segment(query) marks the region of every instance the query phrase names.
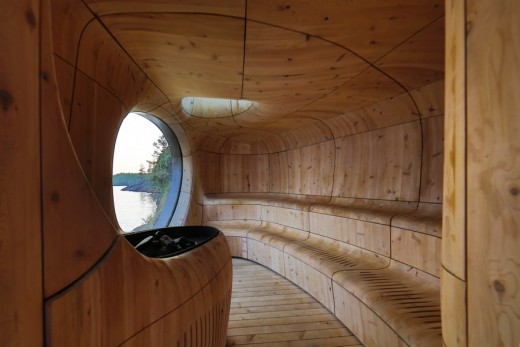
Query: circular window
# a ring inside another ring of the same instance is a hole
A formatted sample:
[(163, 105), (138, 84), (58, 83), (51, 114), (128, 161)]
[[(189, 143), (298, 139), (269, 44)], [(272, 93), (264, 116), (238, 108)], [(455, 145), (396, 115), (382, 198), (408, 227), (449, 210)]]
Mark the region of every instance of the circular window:
[(169, 226), (179, 198), (182, 178), (182, 156), (178, 141), (172, 130), (163, 122), (157, 118), (147, 114), (137, 113), (130, 113), (123, 121), (119, 130), (114, 151), (113, 170), (113, 194), (115, 213), (119, 225), (124, 232), (138, 231), (165, 227)]

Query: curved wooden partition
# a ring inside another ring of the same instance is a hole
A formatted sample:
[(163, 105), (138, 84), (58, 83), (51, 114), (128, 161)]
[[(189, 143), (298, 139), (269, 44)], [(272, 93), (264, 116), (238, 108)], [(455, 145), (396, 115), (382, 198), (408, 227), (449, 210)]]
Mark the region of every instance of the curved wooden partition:
[[(57, 346), (109, 346), (220, 345), (224, 344), (230, 303), (231, 265), (228, 247), (222, 234), (196, 249), (182, 255), (164, 259), (150, 259), (140, 254), (120, 235), (114, 215), (111, 191), (112, 152), (119, 125), (130, 109), (155, 114), (170, 124), (176, 121), (172, 113), (162, 111), (167, 99), (125, 53), (98, 21), (94, 20), (87, 8), (81, 2), (55, 1), (52, 13), (45, 7), (42, 12), (44, 20), (44, 30), (52, 23), (55, 52), (53, 57), (49, 48), (53, 47), (49, 30), (44, 33), (42, 67), (47, 77), (42, 87), (42, 129), (44, 270), (46, 344)], [(78, 49), (70, 58), (59, 48), (67, 45)], [(186, 158), (191, 154), (187, 143), (180, 133), (180, 138)], [(183, 191), (190, 194), (189, 182), (184, 182)], [(63, 30), (65, 25), (74, 25), (79, 29)], [(58, 16), (58, 10), (66, 10), (67, 16)], [(185, 216), (177, 215), (180, 225)], [(135, 81), (135, 85), (128, 85), (127, 80)], [(174, 127), (177, 133), (183, 128)]]
[[(482, 0), (373, 0), (361, 1), (203, 0), (24, 0), (11, 5), (0, 4), (3, 29), (0, 41), (8, 49), (0, 62), (7, 73), (0, 78), (0, 168), (0, 255), (3, 265), (14, 260), (16, 267), (0, 266), (1, 283), (0, 340), (10, 345), (124, 345), (223, 345), (229, 303), (231, 272), (230, 254), (262, 263), (301, 286), (329, 309), (367, 346), (516, 346), (520, 342), (518, 244), (518, 108), (518, 2)], [(113, 208), (111, 184), (112, 151), (120, 122), (129, 111), (143, 111), (164, 120), (179, 138), (185, 167), (180, 196), (171, 225), (214, 225), (224, 234), (188, 254), (165, 260), (149, 259), (134, 251), (119, 233)], [(221, 111), (210, 107), (194, 98), (218, 98)], [(245, 109), (232, 100), (249, 100)]]

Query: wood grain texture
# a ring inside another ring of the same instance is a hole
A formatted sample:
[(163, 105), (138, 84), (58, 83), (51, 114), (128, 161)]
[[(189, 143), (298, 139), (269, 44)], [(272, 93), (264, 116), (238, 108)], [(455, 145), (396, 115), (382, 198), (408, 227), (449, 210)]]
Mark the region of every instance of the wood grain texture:
[(419, 131), (420, 125), (417, 121), (393, 127), (347, 137), (336, 140), (336, 163), (334, 187), (333, 195), (343, 197), (417, 201), (418, 197), (420, 156), (419, 147), (420, 136)]
[(268, 164), (269, 160), (268, 155), (221, 155), (220, 165), (222, 174), (221, 181), (222, 192), (269, 192), (269, 176)]
[(467, 260), (466, 245), (467, 239), (466, 216), (466, 181), (467, 177), (466, 156), (467, 147), (466, 130), (467, 115), (466, 104), (466, 55), (465, 48), (466, 44), (465, 1), (446, 1), (446, 44), (445, 135), (445, 155), (443, 181), (443, 195), (442, 262), (443, 269), (442, 304), (442, 312), (444, 321), (443, 330), (443, 341), (448, 347), (457, 346), (468, 346), (467, 305)]
[[(57, 94), (57, 88), (51, 73), (48, 83), (44, 87), (45, 97), (42, 107), (45, 116), (42, 120), (42, 160), (44, 164), (44, 170), (42, 174), (44, 249), (44, 290), (46, 298), (53, 295), (78, 279), (99, 260), (109, 248), (116, 237), (117, 232), (115, 227), (108, 219), (105, 211), (99, 202), (83, 170), (76, 154), (60, 109)], [(52, 65), (47, 65), (48, 71), (53, 71)], [(82, 220), (90, 223), (77, 223)], [(64, 163), (68, 164), (64, 171)], [(81, 204), (75, 203), (81, 200)]]
[[(102, 17), (102, 21), (136, 61), (146, 74), (168, 95), (173, 99), (188, 96), (219, 97), (240, 99), (244, 24), (243, 19), (204, 14), (174, 14), (170, 13), (144, 14), (129, 14), (123, 15), (111, 15)], [(195, 21), (198, 26), (192, 26)], [(148, 55), (153, 51), (153, 56)]]
[(233, 259), (233, 266), (234, 277), (233, 282), (232, 306), (226, 346), (244, 346), (248, 345), (273, 346), (363, 346), (344, 326), (342, 326), (329, 311), (313, 299), (306, 293), (287, 280), (258, 265), (243, 259)]
[[(48, 342), (58, 346), (72, 345), (77, 346), (109, 346), (118, 345), (124, 342), (133, 345), (160, 343), (169, 337), (182, 339), (184, 333), (208, 314), (219, 321), (213, 321), (212, 330), (205, 335), (205, 339), (214, 338), (225, 329), (227, 322), (227, 308), (231, 286), (231, 267), (225, 236), (221, 235), (191, 252), (180, 256), (162, 260), (146, 258), (137, 252), (127, 241), (120, 237), (102, 264), (96, 269), (90, 272), (80, 283), (46, 302), (48, 334)], [(213, 301), (199, 296), (199, 300), (195, 300), (211, 282), (219, 280), (219, 289), (215, 288)], [(72, 307), (77, 307), (75, 316), (69, 314)], [(219, 309), (214, 316), (211, 312), (217, 304)], [(174, 324), (182, 316), (182, 325)], [(158, 337), (154, 331), (161, 331)], [(197, 263), (207, 265), (197, 267)], [(135, 281), (136, 275), (141, 281)]]
[[(314, 34), (347, 47), (370, 61), (374, 61), (412, 35), (428, 23), (442, 14), (444, 4), (440, 1), (431, 1), (425, 2), (414, 0), (395, 2), (378, 1), (352, 2), (347, 3), (332, 1), (321, 2), (319, 7), (311, 1), (254, 0), (249, 2), (248, 14), (254, 19), (287, 27), (299, 31)], [(405, 7), (406, 15), (402, 12)]]
[(467, 327), (467, 309), (466, 305), (467, 299), (467, 282), (459, 279), (444, 269), (441, 269), (441, 279), (442, 283), (441, 290), (441, 310), (442, 320), (444, 323), (442, 328), (443, 340), (444, 346), (468, 346)]
[(438, 277), (440, 276), (441, 237), (439, 237), (420, 233), (408, 230), (392, 227), (391, 236), (392, 258), (419, 269)]
[(0, 291), (0, 340), (2, 344), (12, 346), (43, 346), (42, 277), (41, 175), (40, 166), (40, 136), (39, 129), (41, 118), (39, 109), (40, 93), (39, 49), (42, 26), (40, 19), (40, 1), (20, 1), (14, 3), (0, 2), (0, 20), (2, 27), (0, 38), (0, 46), (5, 48), (0, 63), (2, 73), (0, 79)]
[(471, 25), (467, 32), (467, 218), (468, 344), (509, 345), (515, 346), (520, 344), (520, 298), (518, 291), (520, 280), (520, 240), (517, 235), (520, 228), (520, 161), (518, 157), (520, 150), (520, 120), (517, 114), (520, 104), (516, 91), (520, 88), (518, 64), (520, 57), (520, 46), (518, 40), (520, 29), (517, 19), (520, 14), (520, 2), (499, 3), (483, 0), (467, 1), (467, 20)]
[(443, 249), (442, 262), (444, 267), (461, 279), (466, 280), (466, 245), (466, 221), (465, 182), (467, 173), (465, 164), (466, 158), (466, 140), (464, 135), (466, 131), (466, 110), (465, 95), (466, 91), (465, 78), (465, 54), (464, 50), (465, 44), (464, 2), (458, 1), (451, 1), (447, 3), (446, 32), (446, 91), (445, 96), (446, 104), (445, 127), (445, 163), (443, 179)]

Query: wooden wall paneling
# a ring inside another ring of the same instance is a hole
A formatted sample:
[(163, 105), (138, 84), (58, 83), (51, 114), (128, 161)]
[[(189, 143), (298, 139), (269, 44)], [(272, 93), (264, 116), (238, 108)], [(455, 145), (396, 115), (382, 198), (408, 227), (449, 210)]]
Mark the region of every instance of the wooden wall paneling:
[(343, 113), (353, 111), (396, 96), (401, 95), (404, 91), (402, 87), (393, 80), (378, 70), (372, 67), (368, 67), (357, 75), (333, 91), (314, 102), (309, 104), (300, 110), (302, 112), (309, 110), (316, 111), (322, 108), (331, 111), (335, 110)]
[(110, 214), (116, 220), (113, 214), (112, 179), (113, 151), (120, 123), (126, 115), (127, 111), (117, 98), (90, 78), (78, 71), (76, 74), (75, 89), (72, 109), (69, 126), (69, 133), (74, 147), (74, 151), (88, 180), (105, 211)]
[(363, 173), (367, 171), (368, 161), (369, 138), (367, 133), (345, 137), (335, 140), (336, 152), (336, 162), (334, 176), (333, 196), (352, 197), (352, 198), (363, 197), (368, 197), (368, 194), (366, 194), (367, 186), (372, 181), (374, 177)]
[(220, 154), (211, 153), (199, 151), (195, 153), (194, 162), (194, 171), (195, 185), (200, 184), (203, 192), (206, 193), (219, 193), (221, 189), (220, 185), (221, 181)]
[(335, 314), (346, 327), (353, 332), (356, 337), (358, 337), (363, 344), (368, 347), (389, 346), (407, 346), (394, 331), (374, 312), (352, 294), (333, 281), (334, 304), (335, 308), (334, 310)]
[[(309, 126), (316, 124), (316, 119), (306, 116), (302, 116), (295, 112), (292, 113), (280, 114), (274, 121), (267, 124), (262, 127), (265, 131), (280, 133), (281, 136), (291, 136), (291, 132), (294, 130), (299, 130), (303, 129)], [(307, 129), (308, 133), (313, 135), (313, 138), (318, 138), (323, 137), (324, 134), (320, 130), (316, 129), (310, 131)], [(320, 142), (320, 140), (315, 140), (315, 142), (310, 142), (313, 143)], [(290, 148), (298, 148), (298, 145), (294, 146)], [(330, 129), (329, 131), (324, 131), (330, 135)], [(289, 141), (285, 140), (286, 144)]]
[(439, 16), (436, 20), (416, 33), (375, 63), (375, 65), (403, 84), (409, 90), (414, 89), (426, 85), (444, 78), (444, 38), (445, 20), (444, 16)]
[(329, 141), (299, 149), (301, 153), (300, 176), (301, 194), (331, 196), (333, 185), (335, 152), (334, 141)]
[[(43, 226), (44, 296), (48, 297), (74, 282), (98, 261), (109, 248), (116, 236), (116, 230), (108, 219), (80, 165), (67, 130), (61, 109), (52, 49), (52, 40), (49, 30), (44, 33), (45, 42), (42, 46), (42, 68), (46, 83), (42, 85), (42, 123), (41, 127), (42, 137), (42, 180)], [(77, 223), (81, 220), (87, 220), (92, 223)]]
[(69, 127), (70, 116), (73, 102), (74, 78), (75, 70), (74, 66), (70, 64), (57, 55), (55, 55), (54, 59), (55, 63), (57, 84), (58, 84), (61, 107), (63, 111), (63, 115)]
[(136, 334), (120, 344), (120, 346), (129, 347), (152, 346), (166, 346), (170, 345), (183, 346), (202, 346), (203, 341), (207, 343), (206, 339), (209, 337), (202, 333), (208, 333), (208, 331), (201, 330), (205, 327), (200, 325), (201, 317), (193, 317), (195, 312), (204, 312), (204, 297), (203, 293), (198, 293), (182, 305), (162, 318), (150, 325), (145, 327)]
[(520, 13), (520, 2), (498, 2), (486, 0), (467, 0), (466, 5), (466, 21), (472, 25), (467, 27), (466, 46), (467, 78), (466, 82), (467, 120), (467, 251), (468, 345), (472, 346), (477, 344), (518, 346), (520, 342), (520, 239), (518, 235), (520, 228), (520, 136), (520, 120), (518, 113), (520, 102), (517, 92), (520, 88), (519, 62), (520, 58), (520, 28), (518, 20)]
[[(206, 97), (240, 99), (242, 78), (244, 33), (244, 19), (206, 14), (144, 13), (102, 16), (103, 22), (149, 77), (171, 98), (181, 98), (185, 96), (201, 96)], [(199, 23), (195, 27), (192, 23)]]
[[(82, 169), (70, 138), (61, 112), (52, 61), (45, 64), (49, 78), (43, 89), (44, 97), (42, 104), (42, 153), (43, 169), (42, 176), (44, 248), (44, 289), (45, 297), (52, 295), (75, 281), (97, 262), (109, 248), (116, 237), (117, 231), (107, 218), (106, 211), (99, 202), (96, 195)], [(90, 221), (85, 224), (78, 221)]]
[(301, 154), (300, 150), (289, 150), (285, 153), (287, 153), (288, 168), (288, 190), (290, 194), (301, 194), (301, 183), (300, 179), (301, 179), (300, 175), (301, 167)]
[(318, 144), (295, 150), (287, 151), (289, 174), (289, 193), (296, 194), (323, 195), (330, 196), (332, 191), (332, 175), (334, 164), (334, 145), (333, 141), (329, 141)]
[(247, 238), (243, 237), (238, 237), (228, 236), (226, 237), (230, 251), (231, 256), (234, 257), (239, 257), (243, 258), (248, 259), (248, 248), (247, 244), (248, 242)]
[[(214, 247), (221, 250), (228, 249), (223, 234), (218, 237), (182, 256), (162, 260), (146, 258), (138, 253), (128, 242), (120, 237), (103, 263), (86, 276), (82, 281), (75, 286), (46, 302), (48, 325), (48, 341), (57, 346), (82, 346), (101, 345), (108, 346), (119, 345), (146, 327), (171, 313), (200, 292), (207, 282), (199, 282), (209, 277), (207, 273), (215, 270), (218, 265), (225, 264), (226, 251), (216, 259), (210, 249)], [(195, 311), (190, 310), (182, 318), (184, 322), (191, 323), (198, 317), (194, 317)], [(71, 307), (79, 308), (75, 315), (70, 315)], [(167, 331), (159, 330), (167, 335)], [(228, 283), (227, 288), (232, 284)]]
[[(233, 265), (230, 257), (227, 262), (212, 280), (203, 288), (204, 300), (204, 309), (205, 317), (201, 317), (199, 325), (205, 327), (209, 332), (199, 329), (199, 333), (201, 333), (202, 341), (200, 345), (204, 346), (204, 339), (208, 340), (210, 346), (224, 346), (226, 341), (228, 324), (230, 315), (232, 284), (232, 279)], [(203, 323), (204, 319), (207, 323)], [(196, 342), (194, 345), (197, 346)]]
[(315, 119), (308, 119), (311, 123), (298, 129), (295, 122), (291, 127), (292, 118), (289, 118), (288, 128), (293, 130), (291, 130), (281, 133), (280, 136), (284, 141), (287, 149), (296, 149), (327, 141), (333, 139), (333, 135), (331, 130), (326, 123), (314, 120)]
[(2, 73), (0, 79), (0, 238), (0, 293), (0, 316), (2, 320), (0, 327), (0, 341), (7, 346), (43, 346), (42, 279), (42, 253), (41, 214), (40, 127), (41, 117), (39, 108), (40, 94), (40, 78), (39, 63), (40, 35), (43, 30), (50, 30), (40, 24), (40, 1), (23, 1), (14, 2), (0, 2), (0, 17), (2, 28), (0, 38), (0, 46), (5, 48), (0, 63)]
[(275, 134), (269, 134), (271, 135), (266, 135), (263, 141), (266, 145), (269, 153), (273, 153), (282, 152), (286, 150), (287, 149), (281, 137)]
[(270, 178), (269, 182), (270, 186), (269, 188), (269, 192), (274, 193), (288, 193), (288, 165), (287, 152), (282, 152), (269, 154), (269, 174)]
[[(106, 88), (117, 97), (125, 106), (130, 111), (139, 101), (154, 102), (159, 106), (167, 101), (163, 94), (156, 92), (145, 75), (113, 38), (98, 21), (93, 21), (86, 27), (81, 39), (81, 43), (78, 50), (78, 57), (77, 68)], [(149, 95), (154, 95), (159, 99), (155, 100), (151, 100)], [(143, 92), (147, 92), (148, 96), (147, 98)]]
[(267, 154), (259, 155), (232, 155), (222, 154), (220, 163), (221, 171), (221, 184), (223, 192), (269, 192), (269, 159)]
[(420, 126), (419, 121), (347, 137), (336, 140), (336, 160), (333, 196), (346, 197), (379, 199), (413, 201), (417, 201), (419, 194), (420, 157)]
[(430, 1), (426, 3), (421, 1), (413, 0), (400, 1), (399, 3), (381, 1), (361, 2), (350, 2), (346, 4), (342, 2), (326, 1), (317, 6), (312, 2), (283, 1), (279, 0), (250, 0), (248, 4), (248, 18), (285, 27), (302, 32), (313, 34), (347, 47), (370, 61), (374, 61), (422, 28), (426, 24), (441, 16), (443, 12), (443, 1)]
[(320, 235), (340, 241), (390, 257), (390, 226), (376, 223), (372, 223), (355, 219), (345, 218), (337, 216), (320, 213), (310, 212), (310, 231), (315, 234)]
[(178, 12), (211, 13), (228, 16), (244, 17), (245, 7), (244, 0), (224, 0), (217, 3), (211, 0), (202, 0), (187, 3), (181, 0), (155, 0), (151, 1), (135, 0), (88, 0), (85, 1), (90, 8), (99, 15), (115, 14), (120, 13), (147, 12)]
[[(421, 168), (420, 164), (421, 158), (421, 138), (420, 123), (416, 121), (411, 123), (406, 123), (398, 127), (385, 129), (385, 134), (371, 133), (371, 142), (376, 144), (371, 149), (376, 152), (385, 153), (386, 162), (383, 166), (377, 165), (377, 177), (376, 182), (383, 182), (386, 186), (380, 187), (388, 193), (386, 197), (394, 200), (417, 201), (419, 196)], [(377, 188), (371, 191), (380, 193)], [(383, 140), (380, 136), (382, 135), (387, 138)], [(378, 193), (369, 195), (375, 197)], [(379, 162), (379, 164), (383, 163), (384, 159)], [(372, 160), (370, 164), (375, 164)]]
[(405, 211), (401, 214), (395, 214), (392, 216), (391, 223), (392, 227), (398, 227), (404, 229), (416, 231), (425, 234), (441, 237), (442, 235), (442, 204), (434, 203), (421, 203), (412, 211)]
[(330, 277), (324, 274), (302, 261), (286, 253), (284, 257), (285, 265), (285, 276), (294, 283), (296, 284), (314, 297), (332, 312), (334, 312), (334, 298), (332, 290), (332, 282)]
[[(132, 98), (132, 92), (138, 94), (137, 103), (132, 105), (132, 110), (140, 110), (146, 112), (148, 112), (160, 106), (164, 109), (164, 105), (169, 104), (169, 100), (165, 94), (148, 78), (146, 78), (139, 88), (133, 90), (127, 86), (122, 92), (124, 100)], [(123, 83), (126, 79), (127, 84), (130, 80), (134, 81), (134, 74), (138, 71), (138, 75), (142, 75), (141, 70), (134, 70), (126, 76), (119, 77)], [(175, 113), (170, 110), (166, 109), (171, 114), (177, 116), (179, 112)], [(131, 94), (127, 97), (125, 94)], [(134, 63), (134, 68), (137, 68)]]
[(441, 301), (442, 331), (443, 341), (446, 346), (468, 346), (467, 331), (467, 310), (466, 306), (467, 298), (467, 282), (461, 280), (443, 268), (441, 271)]
[(404, 93), (395, 97), (376, 103), (353, 112), (360, 113), (362, 118), (366, 121), (367, 127), (371, 130), (395, 125), (415, 120), (419, 118), (418, 111), (412, 99), (408, 93)]
[(236, 135), (240, 133), (240, 128), (233, 119), (232, 117), (213, 119), (191, 117), (187, 119), (185, 123), (189, 124), (193, 129), (203, 132), (208, 133), (206, 134), (213, 133), (218, 134), (227, 138)]
[[(263, 154), (268, 152), (267, 146), (264, 140), (266, 136), (270, 136), (272, 132), (262, 129), (257, 130), (241, 128), (241, 132), (229, 138), (228, 142), (234, 143), (233, 147), (236, 147), (241, 152), (234, 152), (234, 154)], [(241, 144), (245, 144), (249, 145), (249, 148), (245, 147), (241, 148)], [(224, 149), (222, 152), (226, 152)], [(249, 152), (245, 152), (246, 149)]]
[(81, 0), (51, 0), (52, 29), (53, 37), (53, 47), (54, 53), (71, 65), (76, 66), (78, 47), (84, 29), (94, 17)]
[(225, 142), (226, 142), (227, 138), (222, 136), (211, 133), (206, 133), (193, 129), (187, 122), (182, 124), (194, 130), (189, 130), (190, 135), (196, 132), (196, 135), (191, 137), (194, 149), (195, 150), (206, 151), (204, 152), (220, 153), (221, 149)]
[(231, 140), (228, 140), (222, 148), (222, 153), (231, 154), (260, 154), (267, 153), (267, 149), (266, 145), (262, 142), (255, 142), (251, 143)]
[(205, 205), (203, 208), (203, 221), (231, 220), (262, 220), (262, 210), (261, 206), (257, 205), (222, 205), (219, 204), (215, 205)]
[(434, 116), (444, 115), (444, 100), (445, 84), (443, 79), (427, 85), (417, 89), (411, 90), (410, 93), (418, 108), (421, 116), (423, 118)]
[(287, 111), (281, 112), (274, 110), (270, 110), (271, 105), (263, 102), (261, 103), (254, 99), (254, 104), (248, 111), (235, 116), (234, 117), (237, 124), (244, 128), (249, 129), (262, 129), (267, 125), (275, 122), (285, 115), (287, 115)]
[(265, 266), (278, 273), (283, 276), (286, 276), (285, 268), (284, 263), (284, 255), (283, 251), (257, 240), (249, 239), (247, 241), (248, 250), (247, 253), (249, 259)]
[(420, 233), (415, 231), (392, 227), (391, 230), (391, 258), (414, 267), (440, 278), (441, 264), (440, 260), (441, 254), (441, 237)]
[(443, 177), (444, 149), (444, 116), (436, 116), (423, 119), (421, 124), (422, 128), (423, 144), (421, 182), (420, 202), (442, 203)]
[(280, 207), (270, 206), (262, 206), (262, 221), (275, 223), (294, 228), (302, 230), (307, 230), (306, 226), (307, 212), (297, 209), (292, 209)]
[[(256, 22), (248, 22), (247, 29), (245, 72), (243, 95), (245, 99), (270, 103), (276, 114), (282, 111), (292, 111), (304, 105), (316, 97), (317, 92), (324, 94), (338, 87), (349, 79), (368, 66), (363, 60), (342, 48), (310, 35), (287, 30), (280, 27), (269, 26)], [(288, 98), (292, 102), (285, 102)]]
[(368, 127), (364, 118), (359, 112), (349, 112), (324, 120), (324, 123), (326, 123), (333, 133), (334, 138), (339, 138), (359, 133), (368, 131)]

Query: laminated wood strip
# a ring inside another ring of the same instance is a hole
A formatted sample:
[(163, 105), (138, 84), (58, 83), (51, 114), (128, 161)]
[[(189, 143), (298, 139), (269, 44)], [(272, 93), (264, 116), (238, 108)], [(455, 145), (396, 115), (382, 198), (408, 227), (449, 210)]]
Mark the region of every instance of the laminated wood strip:
[[(246, 260), (238, 259), (233, 259), (233, 269), (234, 275), (231, 313), (226, 346), (296, 346), (312, 346), (316, 345), (325, 346), (339, 345), (344, 346), (362, 346), (360, 342), (343, 326), (336, 319), (328, 310), (302, 290), (289, 281), (258, 265)], [(256, 297), (263, 300), (250, 301)], [(266, 292), (260, 290), (256, 288), (265, 288)], [(264, 286), (269, 283), (269, 287)]]

